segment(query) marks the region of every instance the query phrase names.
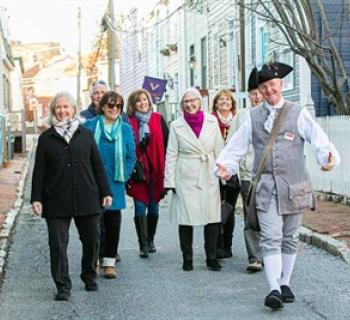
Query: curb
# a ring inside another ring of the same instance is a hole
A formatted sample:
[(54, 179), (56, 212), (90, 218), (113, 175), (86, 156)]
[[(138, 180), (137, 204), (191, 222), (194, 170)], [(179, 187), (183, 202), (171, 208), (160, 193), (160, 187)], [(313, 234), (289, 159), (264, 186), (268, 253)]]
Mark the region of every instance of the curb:
[(299, 239), (305, 243), (310, 244), (326, 251), (331, 254), (335, 256), (340, 256), (346, 263), (350, 265), (350, 250), (347, 245), (347, 244), (341, 241), (337, 240), (330, 236), (317, 233), (303, 226), (299, 229)]
[(20, 179), (17, 186), (17, 196), (12, 209), (6, 212), (6, 218), (3, 224), (3, 227), (0, 233), (0, 282), (3, 278), (10, 245), (12, 238), (12, 234), (15, 224), (17, 218), (23, 203), (23, 199), (24, 189), (30, 162), (33, 155), (33, 143), (28, 151), (26, 159), (21, 175)]

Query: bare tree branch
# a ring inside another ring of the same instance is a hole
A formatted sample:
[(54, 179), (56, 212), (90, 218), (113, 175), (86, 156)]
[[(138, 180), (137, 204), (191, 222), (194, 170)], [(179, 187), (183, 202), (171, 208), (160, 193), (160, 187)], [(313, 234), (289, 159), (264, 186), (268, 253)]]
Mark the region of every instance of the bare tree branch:
[[(267, 21), (271, 25), (276, 25), (290, 48), (295, 53), (303, 57), (307, 62), (314, 76), (316, 77), (328, 100), (334, 107), (338, 114), (350, 114), (350, 103), (349, 80), (345, 66), (334, 40), (335, 32), (332, 32), (321, 0), (309, 1), (311, 0), (300, 0), (296, 1), (288, 0), (257, 0), (248, 5), (241, 2), (236, 2), (236, 4), (251, 12), (253, 12)], [(347, 13), (347, 23), (350, 24), (350, 0), (344, 0), (344, 8)], [(316, 21), (315, 16), (315, 12), (320, 14), (321, 29)], [(275, 40), (271, 40), (272, 43), (282, 43)], [(340, 26), (333, 30), (341, 30)]]

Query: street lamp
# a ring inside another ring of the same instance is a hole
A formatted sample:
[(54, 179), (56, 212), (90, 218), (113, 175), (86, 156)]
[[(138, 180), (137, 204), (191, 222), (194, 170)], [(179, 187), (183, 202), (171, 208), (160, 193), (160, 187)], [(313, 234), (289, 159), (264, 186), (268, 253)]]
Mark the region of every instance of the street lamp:
[(196, 68), (196, 57), (192, 55), (190, 58), (189, 63), (189, 67), (192, 71), (193, 70)]
[(219, 47), (222, 48), (226, 47), (226, 41), (222, 38), (220, 36), (219, 41)]

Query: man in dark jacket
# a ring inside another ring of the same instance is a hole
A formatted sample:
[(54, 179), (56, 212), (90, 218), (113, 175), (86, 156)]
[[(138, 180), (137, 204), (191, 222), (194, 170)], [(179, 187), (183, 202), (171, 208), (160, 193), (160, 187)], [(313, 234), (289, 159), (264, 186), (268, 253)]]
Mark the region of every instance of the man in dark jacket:
[[(110, 87), (109, 86), (105, 81), (101, 80), (97, 80), (92, 83), (90, 90), (91, 104), (84, 110), (80, 112), (80, 116), (84, 117), (85, 119), (89, 119), (93, 118), (97, 116), (97, 111), (99, 103), (99, 102), (104, 94), (108, 91), (110, 91)], [(122, 114), (122, 118), (124, 122), (128, 123), (128, 119), (127, 115), (123, 112)]]
[(92, 83), (90, 90), (91, 103), (88, 107), (88, 108), (80, 112), (80, 115), (86, 119), (90, 119), (96, 117), (97, 115), (97, 110), (100, 99), (101, 99), (105, 92), (109, 91), (110, 89), (108, 85), (105, 81), (101, 80), (97, 80)]

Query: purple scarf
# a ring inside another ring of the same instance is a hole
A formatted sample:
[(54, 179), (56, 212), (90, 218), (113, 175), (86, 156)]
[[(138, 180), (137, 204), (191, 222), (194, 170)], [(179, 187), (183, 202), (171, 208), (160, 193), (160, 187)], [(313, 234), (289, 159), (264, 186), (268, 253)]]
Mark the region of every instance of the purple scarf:
[(186, 112), (183, 113), (185, 121), (186, 121), (193, 131), (197, 138), (199, 137), (203, 125), (204, 117), (204, 112), (201, 110), (200, 110), (195, 114), (190, 114)]

